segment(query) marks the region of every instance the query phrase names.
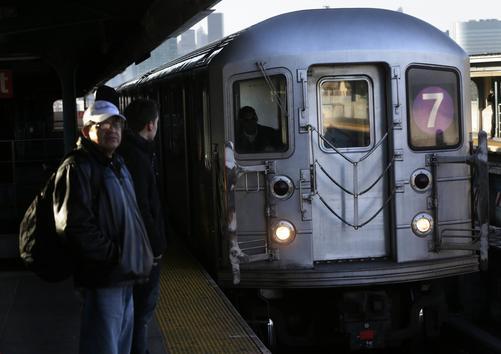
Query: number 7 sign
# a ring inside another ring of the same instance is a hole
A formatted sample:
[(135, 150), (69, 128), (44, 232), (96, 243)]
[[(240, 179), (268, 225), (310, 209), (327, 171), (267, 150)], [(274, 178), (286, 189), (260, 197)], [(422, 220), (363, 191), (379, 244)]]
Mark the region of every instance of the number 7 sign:
[(454, 119), (454, 106), (452, 98), (445, 89), (437, 86), (431, 86), (423, 89), (418, 93), (414, 99), (412, 110), (412, 117), (419, 129), (429, 135), (434, 135), (437, 130), (445, 131), (450, 126)]

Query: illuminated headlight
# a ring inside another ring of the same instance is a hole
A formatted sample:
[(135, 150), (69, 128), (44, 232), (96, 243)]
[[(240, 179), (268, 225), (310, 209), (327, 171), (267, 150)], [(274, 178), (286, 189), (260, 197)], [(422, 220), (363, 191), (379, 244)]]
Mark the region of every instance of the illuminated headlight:
[(289, 177), (285, 176), (274, 176), (271, 181), (271, 193), (275, 198), (283, 200), (290, 198), (294, 191), (294, 186), (292, 181)]
[(432, 216), (426, 213), (419, 213), (413, 218), (412, 225), (412, 229), (414, 233), (418, 236), (423, 237), (429, 234), (430, 234), (433, 229), (433, 220)]
[(273, 228), (272, 232), (273, 240), (278, 243), (283, 244), (289, 244), (295, 239), (296, 233), (294, 226), (289, 221), (280, 220), (282, 221), (277, 222)]

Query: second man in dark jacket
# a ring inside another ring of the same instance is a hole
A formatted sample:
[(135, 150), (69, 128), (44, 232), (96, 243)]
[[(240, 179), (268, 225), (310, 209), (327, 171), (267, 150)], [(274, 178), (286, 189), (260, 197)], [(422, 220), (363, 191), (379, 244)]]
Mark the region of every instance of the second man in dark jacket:
[(147, 346), (148, 326), (153, 316), (159, 294), (160, 262), (166, 247), (165, 231), (157, 181), (158, 174), (154, 140), (158, 128), (159, 112), (155, 102), (147, 99), (139, 99), (130, 103), (126, 108), (124, 114), (127, 118), (128, 128), (125, 132), (119, 152), (123, 157), (133, 179), (138, 204), (146, 228), (155, 259), (154, 265), (148, 283), (134, 286), (134, 330), (131, 354), (148, 354)]

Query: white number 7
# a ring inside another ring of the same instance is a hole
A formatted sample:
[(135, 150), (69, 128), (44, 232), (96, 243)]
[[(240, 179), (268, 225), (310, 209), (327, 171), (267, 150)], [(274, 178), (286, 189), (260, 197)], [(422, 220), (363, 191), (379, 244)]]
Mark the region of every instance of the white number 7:
[(423, 93), (423, 100), (435, 100), (435, 101), (429, 115), (427, 126), (427, 128), (434, 128), (436, 123), (436, 119), (438, 110), (440, 105), (443, 100), (444, 94), (442, 93)]

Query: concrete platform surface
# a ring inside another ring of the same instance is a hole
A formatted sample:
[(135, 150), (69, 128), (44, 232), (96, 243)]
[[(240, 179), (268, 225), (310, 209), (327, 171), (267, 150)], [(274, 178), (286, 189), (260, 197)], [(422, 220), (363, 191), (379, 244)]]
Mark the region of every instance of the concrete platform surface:
[[(72, 280), (54, 284), (45, 283), (33, 274), (22, 270), (0, 270), (0, 354), (78, 354), (80, 308), (80, 302), (73, 288)], [(166, 354), (163, 338), (156, 320), (151, 327), (149, 340), (151, 354)]]

